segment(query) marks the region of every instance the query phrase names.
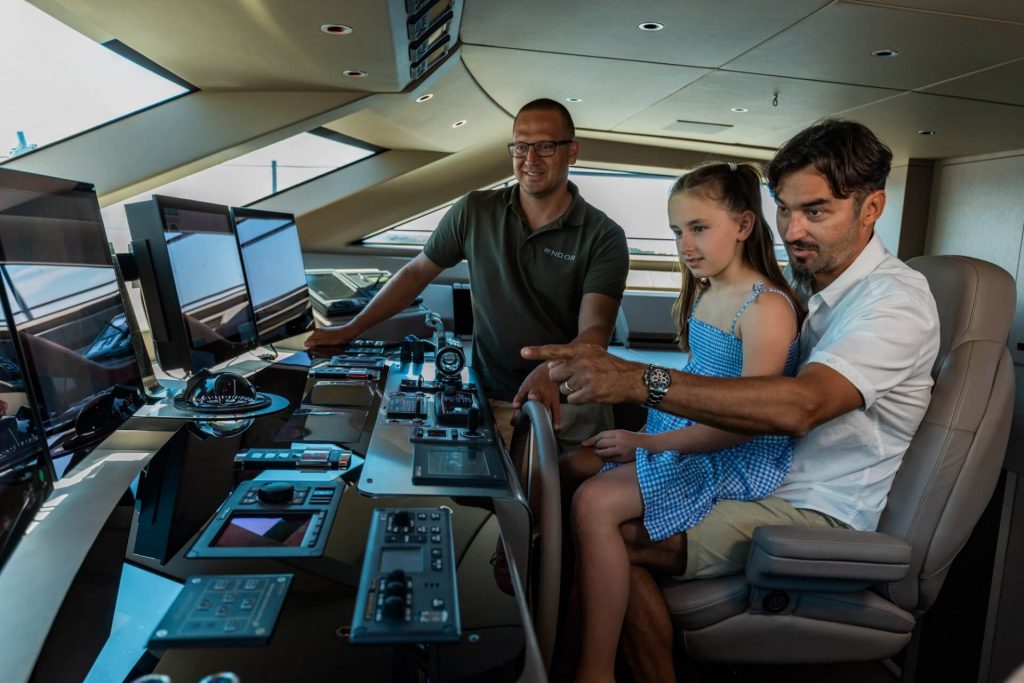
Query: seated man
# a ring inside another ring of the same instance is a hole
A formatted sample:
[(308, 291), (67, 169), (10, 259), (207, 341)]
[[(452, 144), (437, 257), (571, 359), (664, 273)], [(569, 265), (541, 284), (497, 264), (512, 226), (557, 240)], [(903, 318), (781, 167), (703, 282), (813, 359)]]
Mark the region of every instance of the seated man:
[(646, 368), (617, 359), (601, 348), (579, 344), (523, 349), (524, 358), (549, 360), (549, 373), (573, 402), (641, 403), (727, 430), (756, 434), (770, 433), (797, 435), (791, 471), (774, 495), (759, 501), (721, 501), (697, 527), (659, 543), (651, 543), (640, 521), (622, 526), (634, 565), (624, 631), (627, 659), (640, 680), (672, 680), (672, 628), (666, 605), (650, 573), (637, 565), (689, 580), (743, 572), (753, 529), (769, 525), (843, 526), (874, 531), (903, 456), (926, 411), (931, 396), (931, 369), (938, 351), (938, 314), (925, 278), (887, 252), (873, 229), (886, 204), (884, 187), (892, 152), (865, 127), (853, 122), (829, 120), (806, 129), (785, 144), (767, 168), (768, 182), (777, 202), (778, 228), (790, 257), (791, 277), (809, 312), (802, 325), (798, 376), (722, 379), (697, 376), (652, 366)]
[(610, 339), (629, 266), (624, 230), (584, 200), (568, 177), (570, 165), (576, 162), (579, 149), (572, 120), (564, 105), (544, 98), (524, 105), (513, 123), (513, 142), (508, 145), (517, 184), (510, 187), (470, 193), (448, 210), (421, 253), (395, 274), (360, 314), (347, 324), (315, 330), (305, 346), (344, 344), (406, 307), (441, 271), (467, 259), (473, 293), (474, 332), (473, 365), (492, 404), (495, 421), (508, 444), (517, 412), (527, 399), (536, 399), (548, 406), (563, 443), (577, 443), (608, 425), (609, 409), (605, 406), (559, 406), (559, 393), (542, 364), (520, 358), (519, 350), (524, 344), (585, 342), (604, 348)]

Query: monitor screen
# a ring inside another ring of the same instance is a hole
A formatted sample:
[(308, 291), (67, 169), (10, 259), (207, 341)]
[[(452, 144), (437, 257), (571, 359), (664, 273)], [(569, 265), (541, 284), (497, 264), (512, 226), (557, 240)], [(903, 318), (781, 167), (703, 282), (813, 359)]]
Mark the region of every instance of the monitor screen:
[(213, 543), (213, 547), (232, 548), (265, 547), (300, 547), (314, 516), (313, 512), (299, 513), (257, 513), (233, 515)]
[[(31, 387), (27, 380), (31, 374), (25, 370), (24, 356), (13, 334), (11, 320), (11, 308), (7, 305), (6, 284), (0, 277), (0, 569), (52, 488), (53, 470), (39, 422)], [(0, 213), (19, 200), (14, 194), (2, 191), (13, 179), (20, 179), (21, 173), (14, 176), (0, 168)], [(0, 234), (7, 234), (7, 230), (0, 229)]]
[(260, 343), (269, 343), (307, 331), (313, 324), (312, 309), (307, 286), (297, 228), (292, 215), (251, 209), (237, 208), (232, 210), (246, 279), (255, 314)]
[(220, 364), (257, 345), (257, 331), (228, 207), (155, 196), (159, 207), (170, 264), (192, 355), (192, 371)]
[(12, 378), (0, 382), (23, 387), (23, 378), (13, 378), (14, 364), (10, 358), (15, 338), (20, 344), (43, 427), (54, 459), (89, 448), (115, 429), (140, 406), (143, 393), (141, 371), (95, 193), (90, 185), (11, 171), (0, 171), (0, 274), (15, 333), (0, 341), (0, 375)]

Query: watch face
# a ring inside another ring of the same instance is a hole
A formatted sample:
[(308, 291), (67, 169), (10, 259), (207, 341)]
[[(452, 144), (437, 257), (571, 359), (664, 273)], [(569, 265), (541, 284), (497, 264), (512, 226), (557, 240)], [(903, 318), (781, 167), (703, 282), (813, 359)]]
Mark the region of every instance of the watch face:
[(664, 391), (671, 385), (671, 375), (667, 369), (653, 365), (649, 370), (647, 376), (647, 385), (649, 389)]

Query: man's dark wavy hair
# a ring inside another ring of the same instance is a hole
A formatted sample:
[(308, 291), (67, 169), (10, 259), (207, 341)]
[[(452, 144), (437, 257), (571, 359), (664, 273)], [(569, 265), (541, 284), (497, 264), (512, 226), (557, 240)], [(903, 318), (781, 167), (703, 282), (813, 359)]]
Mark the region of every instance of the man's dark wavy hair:
[(865, 196), (872, 191), (883, 189), (891, 167), (892, 155), (891, 149), (878, 139), (870, 129), (857, 122), (839, 119), (826, 119), (802, 131), (782, 146), (767, 168), (767, 178), (773, 197), (782, 178), (811, 165), (826, 178), (833, 196), (843, 199), (854, 195), (858, 211)]

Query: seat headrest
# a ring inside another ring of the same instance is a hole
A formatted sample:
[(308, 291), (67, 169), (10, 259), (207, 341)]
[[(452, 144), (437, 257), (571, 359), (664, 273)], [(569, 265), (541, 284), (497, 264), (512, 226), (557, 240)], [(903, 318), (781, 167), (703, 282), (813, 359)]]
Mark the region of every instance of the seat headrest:
[(1016, 287), (1012, 276), (1005, 270), (991, 263), (966, 256), (941, 255), (915, 257), (906, 264), (924, 275), (935, 298), (940, 320), (940, 349), (931, 373), (934, 378), (950, 351), (967, 342), (983, 340), (1005, 344), (1013, 319), (1016, 303)]

